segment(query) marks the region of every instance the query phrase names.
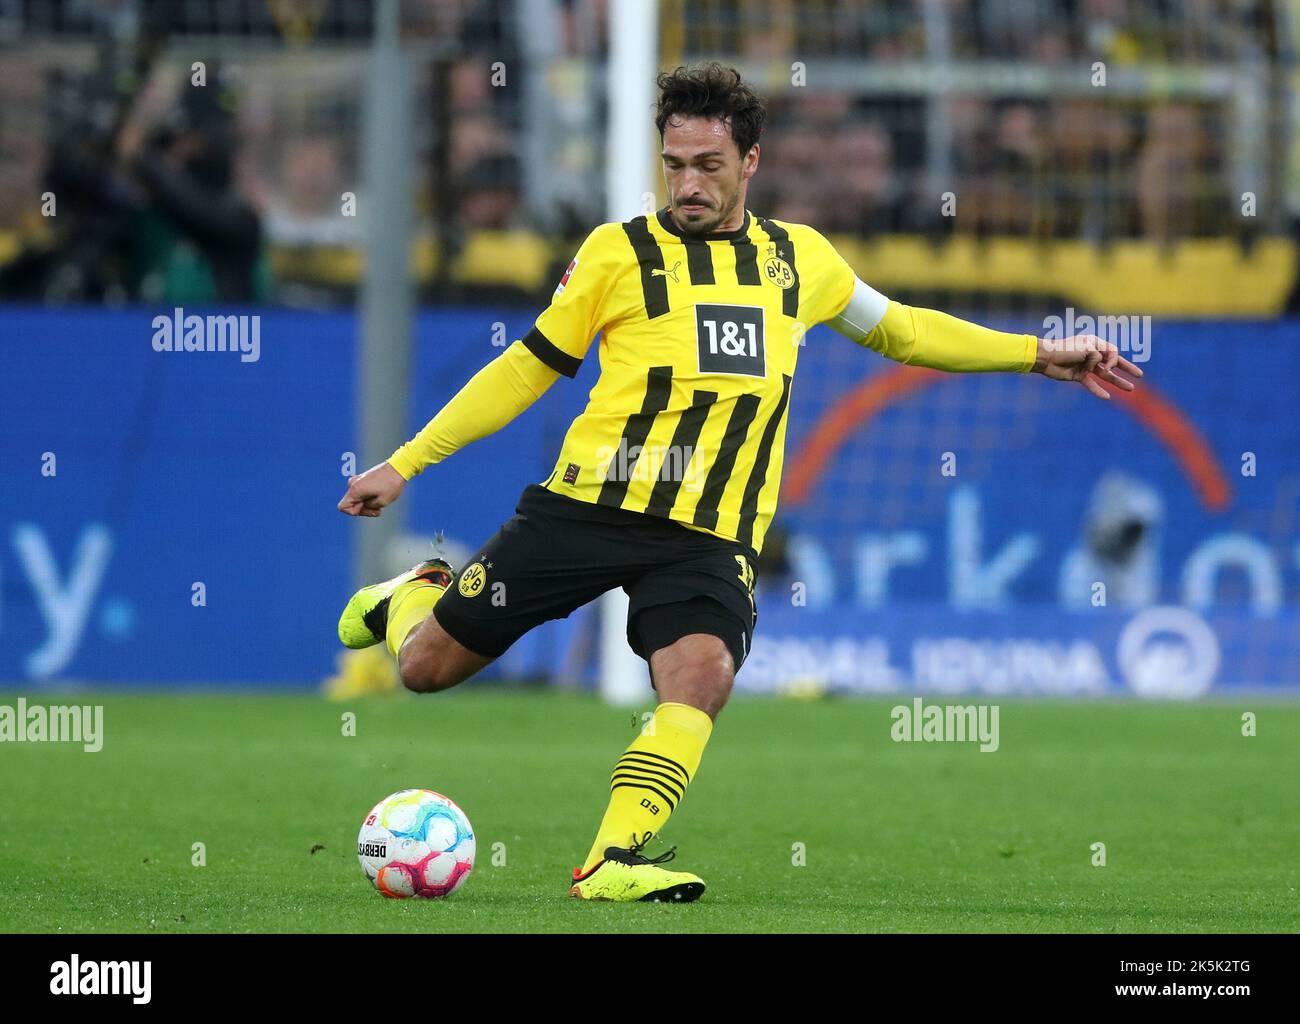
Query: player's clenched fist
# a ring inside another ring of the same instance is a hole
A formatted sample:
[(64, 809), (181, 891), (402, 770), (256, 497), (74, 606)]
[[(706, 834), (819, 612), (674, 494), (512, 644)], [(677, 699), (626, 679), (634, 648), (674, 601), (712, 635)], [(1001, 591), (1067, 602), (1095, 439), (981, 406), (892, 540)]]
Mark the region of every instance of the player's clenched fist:
[(349, 480), (346, 493), (338, 504), (338, 509), (345, 514), (356, 516), (378, 517), (382, 509), (396, 501), (405, 486), (406, 480), (386, 461)]

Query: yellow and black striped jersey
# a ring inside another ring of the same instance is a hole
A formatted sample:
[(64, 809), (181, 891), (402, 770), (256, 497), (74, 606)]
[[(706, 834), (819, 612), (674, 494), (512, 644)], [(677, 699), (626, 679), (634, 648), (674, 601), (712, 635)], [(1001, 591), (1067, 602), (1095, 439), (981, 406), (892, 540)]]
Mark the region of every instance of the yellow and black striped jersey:
[(598, 333), (600, 372), (585, 409), (571, 424), (546, 488), (580, 500), (665, 517), (759, 549), (778, 503), (787, 415), (798, 354), (807, 329), (838, 315), (850, 301), (856, 282), (855, 273), (824, 237), (811, 227), (746, 215), (739, 230), (698, 238), (683, 236), (664, 209), (654, 216), (600, 225), (588, 236), (564, 274), (552, 300), (523, 341), (534, 355), (557, 372), (573, 377)]

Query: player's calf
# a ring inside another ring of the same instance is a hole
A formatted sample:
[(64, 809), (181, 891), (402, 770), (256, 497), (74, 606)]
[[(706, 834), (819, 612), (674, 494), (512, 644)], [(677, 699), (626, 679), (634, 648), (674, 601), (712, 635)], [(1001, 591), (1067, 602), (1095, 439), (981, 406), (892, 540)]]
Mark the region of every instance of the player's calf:
[(403, 643), (398, 656), (399, 669), (402, 680), (407, 689), (417, 693), (431, 693), (448, 689), (466, 680), (490, 663), (491, 659), (472, 652), (454, 640), (430, 614), (422, 623), (410, 632)]

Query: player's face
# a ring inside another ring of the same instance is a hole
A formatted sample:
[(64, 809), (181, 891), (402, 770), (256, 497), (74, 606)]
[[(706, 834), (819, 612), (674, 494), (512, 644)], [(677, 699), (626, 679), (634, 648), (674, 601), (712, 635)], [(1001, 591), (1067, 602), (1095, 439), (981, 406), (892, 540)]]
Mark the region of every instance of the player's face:
[(738, 229), (743, 221), (745, 191), (758, 163), (759, 146), (755, 145), (742, 157), (737, 148), (726, 122), (718, 118), (688, 117), (669, 121), (664, 130), (662, 157), (670, 211), (674, 221), (685, 235), (699, 235)]

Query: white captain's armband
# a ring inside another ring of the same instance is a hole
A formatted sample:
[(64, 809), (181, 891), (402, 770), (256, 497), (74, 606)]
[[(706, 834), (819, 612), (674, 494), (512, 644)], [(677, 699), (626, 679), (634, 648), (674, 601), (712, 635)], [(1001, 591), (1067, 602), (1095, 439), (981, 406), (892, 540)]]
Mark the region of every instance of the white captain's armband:
[(861, 343), (882, 320), (888, 307), (890, 300), (860, 279), (856, 279), (854, 292), (844, 310), (837, 316), (827, 322), (832, 328), (856, 342)]

